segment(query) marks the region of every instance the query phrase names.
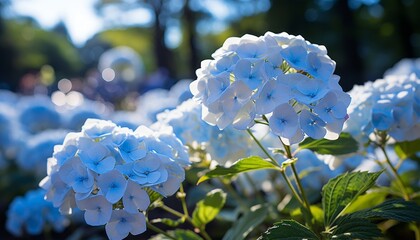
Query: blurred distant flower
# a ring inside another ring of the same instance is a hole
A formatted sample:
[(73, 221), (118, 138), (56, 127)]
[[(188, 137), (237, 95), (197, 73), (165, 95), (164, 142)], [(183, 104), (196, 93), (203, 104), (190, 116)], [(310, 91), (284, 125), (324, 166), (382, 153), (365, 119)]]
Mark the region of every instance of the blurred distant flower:
[(418, 59), (403, 59), (398, 62), (391, 68), (386, 71), (384, 75), (386, 76), (391, 75), (409, 75), (412, 73), (416, 74), (417, 78), (420, 78), (420, 58), (416, 58)]
[(2, 103), (8, 105), (15, 105), (19, 98), (19, 96), (13, 92), (6, 90), (4, 90), (0, 89), (0, 103)]
[[(333, 74), (335, 67), (335, 62), (330, 59), (324, 46), (309, 43), (300, 36), (295, 36), (285, 33), (275, 34), (268, 31), (264, 36), (258, 37), (251, 35), (245, 35), (240, 38), (235, 37), (227, 39), (223, 45), (212, 56), (213, 60), (204, 60), (201, 64), (201, 68), (197, 70), (197, 80), (191, 83), (190, 88), (194, 96), (203, 106), (202, 115), (203, 120), (222, 129), (232, 124), (236, 129), (245, 129), (251, 127), (254, 123), (254, 119), (260, 119), (263, 115), (272, 116), (269, 120), (273, 132), (281, 138), (288, 145), (299, 142), (306, 136), (318, 139), (322, 138), (337, 139), (346, 118), (346, 109), (350, 102), (350, 97), (344, 93), (338, 83), (339, 77)], [(282, 112), (287, 108), (287, 115)]]
[(132, 49), (128, 47), (124, 46), (120, 46), (106, 51), (100, 56), (98, 67), (104, 80), (108, 82), (116, 80), (117, 81), (121, 80), (127, 82), (139, 81), (144, 73), (144, 67), (143, 62), (140, 56)]
[(12, 142), (12, 138), (14, 137), (14, 129), (16, 129), (16, 124), (15, 109), (10, 106), (7, 105), (0, 102), (0, 149), (4, 149), (8, 147)]
[(370, 134), (376, 131), (385, 131), (393, 138), (397, 141), (411, 141), (420, 138), (420, 80), (413, 74), (411, 75), (401, 75), (387, 76), (383, 79), (379, 79), (374, 82), (368, 82), (361, 86), (356, 86), (349, 92), (353, 100), (349, 108), (349, 120), (346, 122), (344, 131), (350, 132), (354, 136), (362, 142), (366, 142)]
[(186, 100), (190, 98), (191, 94), (188, 87), (189, 87), (190, 80), (183, 80), (178, 82), (169, 90), (159, 88), (150, 90), (139, 97), (137, 101), (137, 108), (136, 112), (141, 115), (151, 123), (148, 124), (151, 124), (157, 120), (157, 114), (166, 110), (171, 110), (177, 107), (181, 103)]
[(44, 201), (45, 190), (41, 189), (28, 191), (24, 197), (16, 197), (11, 203), (7, 212), (7, 216), (6, 229), (15, 236), (21, 236), (25, 233), (31, 235), (41, 234), (48, 226), (52, 227), (55, 231), (60, 232), (70, 223), (65, 217), (60, 214), (57, 208), (53, 207), (53, 204), (45, 200)]
[(19, 167), (23, 170), (33, 172), (36, 176), (41, 177), (46, 174), (46, 165), (48, 157), (52, 155), (54, 146), (62, 142), (68, 132), (65, 130), (47, 130), (34, 135), (24, 135), (25, 141), (20, 142), (19, 147), (19, 151), (17, 155), (16, 162)]
[[(46, 190), (46, 199), (52, 202), (55, 207), (59, 207), (61, 213), (71, 213), (73, 208), (77, 207), (85, 212), (86, 223), (95, 226), (106, 224), (106, 231), (110, 239), (122, 239), (130, 233), (139, 234), (146, 230), (144, 214), (140, 211), (145, 211), (150, 203), (146, 188), (167, 196), (174, 194), (186, 176), (183, 167), (190, 165), (187, 150), (177, 138), (172, 134), (161, 132), (155, 132), (144, 126), (140, 126), (134, 131), (127, 128), (122, 128), (110, 121), (94, 119), (87, 119), (80, 132), (68, 134), (64, 140), (63, 144), (55, 146), (53, 155), (48, 160), (48, 176), (41, 181), (40, 186)], [(116, 227), (123, 227), (117, 231)]]
[(43, 131), (49, 129), (56, 129), (62, 127), (62, 120), (60, 114), (55, 110), (54, 106), (48, 97), (44, 96), (31, 96), (21, 98), (20, 107), (18, 115), (19, 122), (23, 130), (31, 134), (35, 134)]
[(296, 161), (296, 167), (301, 172), (299, 173), (302, 177), (302, 183), (306, 189), (309, 189), (314, 192), (320, 192), (322, 188), (328, 181), (330, 179), (342, 173), (341, 169), (332, 170), (321, 160), (318, 157), (315, 153), (307, 149), (303, 149), (296, 154), (297, 158), (305, 161)]

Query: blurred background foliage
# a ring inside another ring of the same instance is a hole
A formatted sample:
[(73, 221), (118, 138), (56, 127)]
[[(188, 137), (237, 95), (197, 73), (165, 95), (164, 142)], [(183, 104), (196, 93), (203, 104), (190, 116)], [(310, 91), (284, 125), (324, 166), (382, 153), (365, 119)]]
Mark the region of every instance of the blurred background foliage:
[[(267, 31), (278, 32), (286, 31), (291, 34), (304, 36), (309, 41), (326, 45), (331, 58), (337, 62), (336, 73), (341, 76), (341, 84), (346, 91), (356, 84), (382, 77), (382, 73), (402, 58), (414, 58), (420, 55), (420, 1), (416, 0), (299, 0), (295, 1), (283, 0), (152, 0), (97, 0), (94, 7), (97, 15), (102, 18), (106, 25), (106, 30), (99, 32), (80, 46), (74, 44), (63, 22), (48, 30), (42, 28), (35, 19), (23, 15), (8, 14), (12, 0), (0, 0), (1, 13), (0, 20), (0, 88), (24, 92), (28, 84), (28, 74), (38, 76), (47, 69), (50, 73), (52, 82), (56, 82), (62, 78), (79, 78), (84, 82), (87, 75), (97, 69), (99, 58), (106, 50), (119, 46), (128, 46), (140, 55), (144, 65), (144, 75), (150, 75), (157, 71), (164, 71), (166, 75), (163, 87), (170, 87), (176, 80), (185, 78), (194, 79), (196, 70), (202, 60), (208, 58), (229, 37), (247, 34), (262, 35)], [(125, 22), (123, 16), (127, 14), (135, 14), (138, 9), (146, 10), (151, 16), (147, 23)]]

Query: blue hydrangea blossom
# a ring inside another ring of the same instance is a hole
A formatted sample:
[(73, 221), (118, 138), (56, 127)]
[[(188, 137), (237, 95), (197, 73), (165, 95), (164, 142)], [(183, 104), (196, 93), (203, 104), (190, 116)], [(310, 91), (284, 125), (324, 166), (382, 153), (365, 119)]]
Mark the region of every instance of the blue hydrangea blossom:
[[(338, 83), (339, 77), (333, 74), (335, 67), (335, 63), (328, 55), (325, 47), (308, 42), (300, 36), (295, 36), (284, 33), (276, 34), (268, 32), (263, 36), (244, 35), (240, 38), (235, 37), (227, 39), (221, 48), (214, 53), (211, 60), (204, 60), (201, 64), (201, 68), (196, 71), (197, 79), (189, 86), (195, 100), (202, 104), (202, 119), (208, 123), (223, 129), (231, 125), (238, 129), (250, 128), (256, 119), (260, 119), (265, 115), (270, 118), (270, 126), (274, 133), (280, 137), (288, 145), (299, 142), (306, 136), (318, 139), (322, 138), (337, 139), (347, 118), (346, 110), (351, 101), (348, 94), (344, 93)], [(287, 116), (281, 111), (288, 109)], [(286, 124), (284, 116), (291, 122)], [(290, 110), (296, 113), (291, 115)]]
[(420, 79), (413, 75), (391, 75), (387, 76), (383, 79), (379, 79), (373, 82), (368, 82), (361, 86), (356, 86), (349, 92), (353, 100), (349, 108), (349, 119), (345, 126), (344, 131), (349, 132), (362, 143), (368, 141), (370, 135), (376, 131), (386, 131), (395, 141), (411, 141), (420, 138)]
[(58, 232), (62, 232), (69, 223), (67, 218), (59, 213), (58, 209), (55, 208), (51, 202), (44, 200), (45, 190), (41, 189), (28, 191), (24, 196), (16, 197), (11, 203), (7, 212), (7, 216), (6, 229), (15, 236), (21, 236), (25, 233), (32, 235), (41, 234), (46, 227), (48, 225)]
[[(61, 213), (70, 214), (76, 207), (83, 210), (86, 223), (93, 226), (106, 225), (106, 231), (110, 239), (121, 239), (130, 234), (139, 234), (146, 230), (144, 212), (151, 202), (145, 189), (150, 189), (164, 196), (175, 194), (185, 177), (184, 167), (189, 166), (189, 158), (187, 149), (174, 134), (156, 132), (142, 125), (134, 131), (120, 127), (110, 121), (94, 119), (87, 119), (80, 132), (68, 134), (62, 144), (54, 147), (54, 152), (48, 160), (47, 169), (47, 176), (40, 182), (40, 186), (46, 190), (45, 198), (52, 203), (54, 207), (58, 207)], [(121, 226), (122, 230), (115, 228)]]

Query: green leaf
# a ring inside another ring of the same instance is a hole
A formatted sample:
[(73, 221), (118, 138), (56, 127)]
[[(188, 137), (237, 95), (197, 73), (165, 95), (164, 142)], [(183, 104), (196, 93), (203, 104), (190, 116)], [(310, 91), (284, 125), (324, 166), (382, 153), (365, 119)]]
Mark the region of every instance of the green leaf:
[[(323, 210), (318, 206), (316, 205), (311, 205), (310, 208), (313, 218), (313, 221), (314, 219), (315, 223), (319, 223), (321, 225), (323, 224), (324, 220)], [(295, 210), (290, 213), (291, 217), (294, 219), (301, 218), (303, 221), (303, 216), (301, 208), (296, 208)]]
[(365, 240), (377, 238), (383, 235), (376, 225), (362, 218), (350, 218), (346, 216), (346, 217), (339, 218), (332, 234), (331, 239), (347, 240), (360, 239), (365, 239)]
[(234, 163), (228, 168), (227, 168), (220, 166), (216, 166), (216, 168), (215, 169), (208, 172), (198, 180), (197, 184), (198, 184), (211, 178), (223, 176), (228, 176), (230, 177), (235, 175), (239, 173), (253, 170), (268, 169), (274, 169), (277, 167), (270, 162), (258, 156), (249, 156), (251, 157), (244, 158), (239, 160)]
[(403, 199), (390, 199), (377, 206), (364, 210), (363, 210), (350, 214), (350, 217), (377, 219), (391, 219), (396, 220), (402, 222), (414, 222), (412, 221), (420, 222), (420, 206), (414, 202), (410, 201), (406, 201)]
[(356, 140), (348, 133), (342, 132), (337, 140), (333, 140), (321, 139), (318, 140), (310, 138), (307, 138), (299, 144), (299, 149), (309, 149), (316, 152), (320, 154), (341, 155), (356, 152), (358, 149), (358, 144)]
[(347, 214), (351, 213), (371, 207), (375, 206), (383, 202), (388, 194), (384, 191), (373, 191), (360, 196), (352, 203), (347, 207), (343, 213), (343, 214)]
[(257, 205), (253, 207), (234, 223), (232, 227), (226, 233), (223, 238), (223, 240), (245, 239), (248, 234), (267, 217), (268, 211), (268, 209), (266, 205)]
[(373, 186), (376, 180), (383, 171), (375, 173), (361, 172), (347, 173), (340, 175), (332, 179), (323, 187), (322, 192), (322, 204), (324, 211), (324, 223), (327, 228), (331, 226), (334, 222), (337, 217), (341, 215), (343, 210), (350, 204), (360, 195), (366, 191)]
[[(168, 231), (167, 233), (174, 238), (178, 240), (203, 240), (200, 236), (193, 232), (189, 230), (186, 230), (178, 229), (174, 231)], [(158, 234), (149, 239), (152, 240), (172, 240), (172, 238), (170, 238), (162, 234)]]
[(196, 205), (196, 207), (193, 213), (192, 218), (193, 223), (196, 227), (200, 227), (204, 226), (215, 218), (220, 211), (224, 205), (226, 200), (226, 194), (220, 189), (214, 189), (208, 193), (204, 199), (199, 201)]
[(420, 151), (420, 139), (416, 139), (418, 140), (411, 141), (397, 142), (394, 147), (395, 151), (399, 158), (403, 160), (409, 158), (413, 156), (418, 152)]
[(285, 240), (300, 240), (304, 239), (309, 240), (320, 240), (311, 230), (297, 222), (293, 220), (283, 220), (277, 223), (276, 223), (260, 236), (257, 240), (276, 240), (280, 239)]

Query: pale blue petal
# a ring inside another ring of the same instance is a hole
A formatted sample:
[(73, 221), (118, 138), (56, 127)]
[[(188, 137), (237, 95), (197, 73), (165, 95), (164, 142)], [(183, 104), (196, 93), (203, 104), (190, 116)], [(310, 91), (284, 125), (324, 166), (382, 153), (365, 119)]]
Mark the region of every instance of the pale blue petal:
[(303, 110), (302, 110), (299, 116), (300, 125), (302, 130), (310, 137), (316, 139), (320, 139), (324, 137), (326, 133), (326, 129), (323, 127), (326, 125), (324, 121), (322, 119), (315, 115), (309, 112), (309, 111), (305, 109)]
[(134, 216), (134, 221), (130, 222), (129, 222), (131, 226), (131, 230), (130, 233), (134, 235), (137, 235), (142, 233), (146, 231), (146, 221), (145, 217), (142, 213), (138, 213), (132, 216)]
[(156, 186), (151, 187), (156, 191), (160, 193), (164, 196), (166, 196), (173, 195), (179, 188), (182, 181), (184, 181), (185, 177), (185, 172), (183, 168), (182, 168), (177, 164), (173, 162), (171, 162), (165, 165), (168, 172), (168, 177), (166, 181)]
[(148, 195), (147, 192), (142, 189), (139, 185), (132, 181), (128, 181), (127, 188), (123, 198), (124, 209), (128, 212), (131, 213), (138, 213), (139, 210), (143, 211), (147, 209), (150, 204), (150, 200)]
[(126, 189), (127, 183), (127, 181), (123, 175), (117, 170), (113, 170), (99, 176), (97, 180), (97, 183), (99, 187), (109, 202), (114, 203), (118, 202), (122, 197), (123, 196)]
[(120, 240), (125, 238), (128, 236), (129, 232), (127, 232), (127, 234), (122, 235), (121, 236), (117, 230), (118, 226), (118, 222), (108, 222), (105, 227), (106, 232), (108, 239), (113, 240)]
[(297, 45), (295, 46), (290, 46), (282, 50), (281, 53), (282, 57), (293, 67), (297, 69), (305, 69), (307, 65), (307, 50), (302, 46)]
[(152, 153), (148, 153), (145, 158), (142, 159), (135, 162), (134, 165), (133, 170), (137, 173), (142, 174), (145, 172), (152, 172), (156, 170), (160, 167), (161, 163), (160, 159), (154, 154)]
[(273, 114), (270, 118), (269, 121), (269, 125), (272, 132), (277, 135), (281, 137), (290, 138), (294, 136), (295, 135), (298, 128), (298, 116), (293, 107), (288, 104), (283, 104), (274, 109)]
[(86, 210), (84, 215), (86, 223), (92, 226), (98, 226), (106, 224), (110, 219), (111, 218), (112, 210), (112, 204), (107, 201), (104, 196), (100, 195), (96, 195), (96, 196), (91, 197), (77, 202), (79, 208), (83, 209), (87, 209)]

